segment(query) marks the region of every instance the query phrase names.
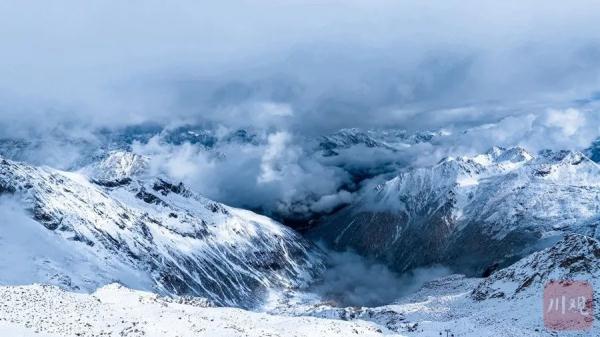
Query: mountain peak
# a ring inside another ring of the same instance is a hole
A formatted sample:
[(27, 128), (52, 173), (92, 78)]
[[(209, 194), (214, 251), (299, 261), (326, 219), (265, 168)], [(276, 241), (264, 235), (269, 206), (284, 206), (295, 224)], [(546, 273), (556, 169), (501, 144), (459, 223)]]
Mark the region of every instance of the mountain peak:
[(93, 164), (84, 170), (92, 180), (104, 182), (111, 182), (120, 181), (144, 174), (149, 169), (149, 158), (129, 151), (110, 151), (103, 159)]

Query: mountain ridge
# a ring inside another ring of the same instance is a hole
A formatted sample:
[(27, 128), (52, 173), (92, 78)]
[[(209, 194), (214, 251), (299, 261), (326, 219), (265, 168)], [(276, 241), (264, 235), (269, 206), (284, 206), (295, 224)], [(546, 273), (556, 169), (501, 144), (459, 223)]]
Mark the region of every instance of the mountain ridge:
[(367, 191), (352, 205), (325, 220), (312, 234), (317, 237), (323, 237), (335, 249), (352, 249), (385, 262), (401, 272), (417, 267), (437, 263), (452, 266), (456, 271), (474, 275), (482, 275), (501, 266), (506, 266), (543, 245), (545, 241), (561, 232), (577, 232), (590, 225), (596, 215), (600, 213), (600, 167), (580, 152), (572, 151), (543, 151), (535, 156), (518, 147), (508, 149), (496, 147), (484, 154), (468, 157), (449, 157), (430, 167), (404, 169), (394, 178)]
[[(113, 262), (126, 270), (142, 276), (146, 284), (152, 284), (151, 290), (164, 294), (191, 295), (206, 297), (222, 305), (254, 306), (260, 302), (262, 290), (274, 287), (303, 287), (318, 274), (321, 267), (321, 255), (317, 249), (291, 230), (265, 217), (243, 210), (222, 205), (197, 195), (182, 184), (173, 184), (162, 178), (140, 180), (135, 176), (115, 175), (120, 184), (95, 183), (82, 174), (55, 170), (47, 167), (36, 167), (0, 158), (0, 193), (14, 195), (25, 207), (29, 216), (44, 227), (48, 234), (75, 244), (82, 249), (103, 276), (96, 278), (91, 273), (80, 284), (71, 284), (81, 277), (64, 261), (52, 261), (58, 267), (47, 271), (56, 279), (68, 280), (59, 284), (68, 288), (92, 290), (106, 282), (113, 281)], [(56, 283), (46, 277), (39, 282)], [(122, 164), (116, 161), (108, 164)], [(126, 280), (119, 280), (130, 286)]]

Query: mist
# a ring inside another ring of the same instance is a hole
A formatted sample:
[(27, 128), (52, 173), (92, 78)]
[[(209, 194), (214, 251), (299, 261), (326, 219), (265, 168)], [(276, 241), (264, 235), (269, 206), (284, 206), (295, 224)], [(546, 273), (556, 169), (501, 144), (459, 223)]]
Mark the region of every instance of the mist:
[(398, 300), (403, 296), (413, 293), (427, 282), (451, 274), (450, 269), (440, 266), (433, 266), (425, 268), (419, 268), (403, 274), (395, 273), (386, 266), (359, 255), (351, 251), (340, 252), (328, 251), (328, 267), (319, 283), (313, 286), (312, 290), (325, 301), (329, 301), (340, 307), (355, 306), (365, 306), (372, 307), (391, 304)]
[(433, 165), (446, 156), (473, 155), (485, 152), (494, 146), (521, 146), (534, 154), (543, 149), (559, 150), (564, 149), (583, 150), (600, 136), (600, 114), (570, 108), (563, 110), (549, 110), (542, 113), (510, 116), (497, 122), (466, 128), (446, 128), (447, 133), (427, 143), (423, 143), (393, 151), (385, 148), (371, 148), (359, 145), (339, 150), (338, 156), (324, 157), (316, 148), (316, 139), (287, 131), (266, 131), (259, 133), (256, 142), (243, 144), (235, 143), (218, 144), (210, 151), (200, 145), (184, 144), (180, 145), (166, 144), (156, 136), (146, 143), (134, 143), (133, 151), (150, 157), (153, 173), (166, 175), (182, 181), (209, 197), (235, 206), (249, 208), (281, 219), (307, 221), (316, 215), (328, 213), (350, 203), (360, 196), (360, 192), (396, 175), (401, 169)]

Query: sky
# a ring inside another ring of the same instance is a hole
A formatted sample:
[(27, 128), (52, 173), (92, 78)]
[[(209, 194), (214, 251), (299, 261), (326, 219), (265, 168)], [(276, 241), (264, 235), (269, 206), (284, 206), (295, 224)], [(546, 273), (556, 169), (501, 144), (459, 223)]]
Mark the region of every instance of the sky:
[(250, 125), (316, 135), (344, 127), (398, 127), (417, 130), (492, 122), (505, 117), (568, 108), (586, 109), (600, 98), (600, 29), (600, 3), (591, 1), (385, 1), (331, 1), (230, 1), (209, 2), (187, 1), (54, 1), (45, 3), (7, 0), (1, 3), (0, 39), (2, 46), (0, 69), (0, 128), (6, 134), (32, 129), (51, 129), (58, 126), (94, 127), (127, 125), (147, 121), (163, 123), (200, 122), (209, 121), (234, 127)]
[[(152, 169), (185, 182), (212, 199), (270, 214), (311, 214), (330, 211), (355, 199), (356, 187), (347, 167), (376, 171), (381, 162), (393, 161), (415, 166), (429, 166), (445, 156), (480, 153), (494, 146), (523, 146), (534, 152), (543, 149), (583, 149), (600, 136), (600, 1), (499, 1), (286, 0), (276, 1), (240, 0), (206, 1), (110, 0), (33, 2), (28, 0), (5, 0), (0, 3), (0, 137), (29, 137), (41, 140), (29, 160), (67, 170), (82, 158), (79, 143), (66, 144), (49, 136), (58, 133), (92, 140), (96, 128), (116, 128), (143, 123), (157, 123), (167, 127), (185, 124), (205, 124), (215, 128), (263, 130), (263, 142), (255, 146), (227, 144), (217, 149), (219, 156), (187, 143), (177, 147), (154, 140), (133, 146), (136, 152), (153, 157)], [(351, 127), (368, 128), (398, 128), (414, 131), (445, 129), (454, 132), (440, 144), (415, 146), (401, 153), (376, 153), (367, 149), (353, 149), (332, 163), (315, 157), (305, 140)]]

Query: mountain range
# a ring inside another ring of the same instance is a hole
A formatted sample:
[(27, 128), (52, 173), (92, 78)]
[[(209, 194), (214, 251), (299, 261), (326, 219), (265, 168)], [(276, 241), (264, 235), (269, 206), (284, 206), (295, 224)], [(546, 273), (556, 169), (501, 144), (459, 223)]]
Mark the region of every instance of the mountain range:
[(563, 233), (574, 232), (596, 237), (600, 204), (600, 166), (582, 153), (574, 151), (543, 151), (535, 155), (519, 147), (505, 149), (497, 147), (484, 154), (473, 156), (449, 157), (430, 167), (404, 169), (395, 177), (371, 189), (366, 189), (353, 204), (324, 220), (313, 232), (314, 237), (323, 238), (336, 249), (351, 249), (384, 262), (402, 272), (418, 267), (434, 264), (450, 266), (457, 272), (473, 275), (488, 275), (493, 270), (507, 266), (524, 256), (553, 242)]
[[(190, 186), (152, 168), (152, 154), (135, 152), (135, 144), (153, 139), (174, 146), (193, 144), (218, 154), (221, 144), (265, 145), (269, 142), (263, 133), (240, 129), (227, 133), (183, 127), (165, 131), (145, 127), (117, 134), (105, 133), (102, 147), (93, 142), (75, 142), (97, 150), (83, 153), (72, 167), (58, 169), (27, 159), (45, 143), (7, 138), (0, 142), (0, 215), (8, 220), (0, 234), (0, 289), (16, 301), (15, 290), (44, 302), (55, 295), (74, 305), (81, 300), (96, 311), (108, 310), (94, 301), (112, 296), (134, 296), (144, 303), (182, 303), (181, 312), (195, 312), (200, 304), (204, 315), (212, 315), (213, 306), (236, 307), (266, 312), (278, 316), (309, 316), (338, 320), (370, 322), (354, 327), (366, 335), (389, 334), (434, 335), (449, 327), (467, 335), (480, 328), (483, 337), (501, 330), (516, 335), (542, 333), (544, 328), (540, 320), (518, 320), (515, 315), (536, 315), (538, 296), (547, 282), (563, 278), (589, 280), (596, 286), (598, 275), (600, 207), (600, 168), (597, 163), (598, 141), (585, 150), (546, 150), (533, 153), (522, 147), (495, 147), (481, 154), (446, 157), (432, 165), (408, 166), (400, 154), (415, 146), (433, 146), (448, 134), (442, 131), (413, 134), (400, 130), (372, 131), (349, 129), (309, 140), (304, 148), (310, 156), (350, 174), (352, 183), (339, 187), (351, 191), (353, 197), (328, 212), (320, 213), (308, 223), (305, 235), (266, 216), (209, 199)], [(399, 274), (437, 266), (448, 267), (453, 274), (424, 284), (416, 293), (392, 299), (386, 307), (341, 307), (313, 290), (327, 268), (332, 268), (327, 251), (314, 244), (318, 240), (328, 249), (352, 251)], [(349, 154), (356, 150), (385, 152), (378, 164), (360, 168)], [(60, 322), (36, 326), (46, 332), (68, 328)], [(15, 322), (22, 322), (12, 312), (1, 313)], [(219, 324), (242, 324), (217, 317)], [(481, 312), (485, 320), (472, 320), (474, 312)], [(507, 318), (519, 321), (508, 327)], [(68, 294), (81, 292), (80, 300)], [(134, 312), (142, 307), (131, 304)], [(40, 314), (47, 315), (45, 304)]]

